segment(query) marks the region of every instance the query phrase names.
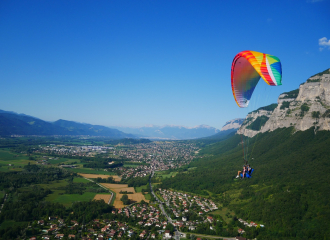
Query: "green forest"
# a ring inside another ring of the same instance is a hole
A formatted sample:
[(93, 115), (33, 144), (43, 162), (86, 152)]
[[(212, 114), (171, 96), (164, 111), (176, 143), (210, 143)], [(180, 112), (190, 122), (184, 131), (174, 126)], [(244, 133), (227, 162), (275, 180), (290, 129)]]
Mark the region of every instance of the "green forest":
[(330, 239), (330, 201), (330, 191), (329, 178), (326, 170), (330, 168), (329, 158), (330, 154), (330, 133), (326, 131), (320, 131), (315, 134), (312, 128), (303, 132), (294, 132), (294, 128), (285, 128), (257, 135), (248, 141), (250, 151), (246, 153), (250, 164), (255, 170), (250, 179), (236, 179), (237, 171), (242, 169), (244, 163), (243, 158), (244, 154), (242, 150), (241, 136), (236, 135), (224, 141), (208, 144), (200, 153), (201, 158), (192, 162), (189, 166), (194, 171), (187, 171), (172, 178), (162, 180), (161, 188), (170, 188), (203, 195), (208, 195), (221, 203), (235, 212), (234, 220), (241, 218), (247, 220), (261, 222), (266, 226), (262, 231), (252, 231), (244, 235), (249, 238), (256, 237), (260, 239)]

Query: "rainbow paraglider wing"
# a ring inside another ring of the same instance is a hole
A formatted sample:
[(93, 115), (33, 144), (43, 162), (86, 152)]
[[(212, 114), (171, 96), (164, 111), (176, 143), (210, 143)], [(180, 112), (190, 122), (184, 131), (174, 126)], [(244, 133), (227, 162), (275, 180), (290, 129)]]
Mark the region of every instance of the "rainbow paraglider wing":
[(281, 64), (280, 60), (276, 57), (271, 55), (257, 52), (253, 51), (242, 51), (236, 55), (232, 63), (231, 72), (231, 84), (233, 93), (235, 100), (239, 107), (247, 107), (251, 98), (253, 92), (256, 86), (259, 81), (260, 77), (269, 85), (274, 86), (282, 85), (281, 81), (282, 77), (282, 73)]

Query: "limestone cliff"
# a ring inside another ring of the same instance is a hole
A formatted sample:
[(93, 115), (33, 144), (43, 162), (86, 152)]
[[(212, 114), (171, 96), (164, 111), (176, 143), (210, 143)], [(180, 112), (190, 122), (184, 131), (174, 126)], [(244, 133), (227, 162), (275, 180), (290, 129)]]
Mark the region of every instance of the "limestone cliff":
[(259, 109), (248, 114), (245, 120), (240, 128), (237, 132), (237, 134), (242, 134), (249, 137), (252, 137), (261, 132), (273, 131), (278, 128), (294, 127), (296, 131), (304, 131), (314, 126), (315, 131), (322, 130), (330, 130), (330, 69), (311, 77), (304, 83), (300, 85), (299, 89), (279, 95), (277, 106), (276, 104)]
[(245, 120), (241, 118), (236, 118), (238, 119), (234, 119), (226, 122), (225, 124), (221, 129), (221, 131), (224, 131), (233, 129), (236, 130), (234, 129), (239, 129), (239, 128), (243, 122)]

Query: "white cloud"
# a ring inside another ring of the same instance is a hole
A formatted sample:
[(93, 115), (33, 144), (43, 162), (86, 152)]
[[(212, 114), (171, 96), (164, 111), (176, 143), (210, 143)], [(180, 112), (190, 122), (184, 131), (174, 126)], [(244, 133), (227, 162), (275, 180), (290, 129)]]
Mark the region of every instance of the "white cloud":
[(327, 47), (330, 51), (330, 38), (329, 40), (325, 37), (319, 39), (319, 44), (320, 48), (319, 48), (321, 52), (324, 48), (325, 50)]

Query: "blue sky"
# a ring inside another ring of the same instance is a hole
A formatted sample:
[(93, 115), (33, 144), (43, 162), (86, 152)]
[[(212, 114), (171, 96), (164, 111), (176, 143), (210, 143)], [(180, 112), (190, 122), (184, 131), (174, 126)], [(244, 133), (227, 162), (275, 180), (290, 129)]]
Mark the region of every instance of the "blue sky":
[[(229, 119), (242, 117), (255, 108), (275, 102), (280, 93), (295, 89), (309, 77), (330, 67), (330, 1), (287, 1), (169, 1), (125, 1), (32, 1), (0, 1), (0, 109), (31, 115), (49, 121), (61, 119), (111, 126), (143, 126), (148, 124), (161, 125), (180, 125), (192, 127), (203, 123), (220, 129)], [(230, 83), (230, 72), (232, 60), (237, 53), (244, 50), (252, 50), (271, 54), (281, 58), (283, 74), (282, 86), (271, 87), (260, 81), (251, 100), (250, 107), (242, 110), (237, 106), (232, 95)]]

